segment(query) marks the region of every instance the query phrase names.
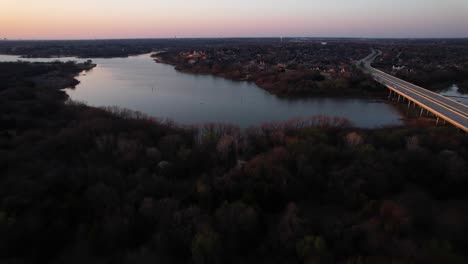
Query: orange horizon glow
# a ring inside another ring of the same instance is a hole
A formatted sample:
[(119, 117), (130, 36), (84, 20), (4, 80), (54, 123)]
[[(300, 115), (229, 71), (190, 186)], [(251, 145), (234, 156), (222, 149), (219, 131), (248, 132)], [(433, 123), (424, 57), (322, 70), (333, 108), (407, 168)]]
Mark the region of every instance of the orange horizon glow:
[[(468, 37), (468, 1), (460, 0), (415, 0), (411, 5), (402, 0), (396, 0), (389, 4), (383, 1), (358, 0), (345, 4), (338, 0), (318, 1), (295, 1), (291, 2), (270, 0), (248, 1), (222, 1), (200, 0), (196, 2), (173, 0), (169, 3), (159, 1), (133, 0), (98, 1), (83, 0), (74, 6), (63, 0), (0, 0), (0, 38), (19, 39), (83, 39), (106, 38), (157, 38), (188, 37), (266, 37), (270, 36), (339, 37)], [(417, 6), (414, 2), (421, 2), (421, 7)]]

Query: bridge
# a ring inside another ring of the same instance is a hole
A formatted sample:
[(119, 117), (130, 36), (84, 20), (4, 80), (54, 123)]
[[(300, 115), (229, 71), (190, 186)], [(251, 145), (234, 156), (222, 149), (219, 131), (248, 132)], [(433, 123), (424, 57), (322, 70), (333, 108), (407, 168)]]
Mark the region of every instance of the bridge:
[(420, 116), (422, 116), (423, 112), (432, 113), (436, 118), (436, 126), (441, 121), (449, 123), (462, 130), (468, 133), (468, 106), (464, 104), (411, 83), (405, 81), (383, 72), (372, 67), (371, 64), (375, 59), (377, 57), (381, 55), (381, 51), (372, 50), (371, 54), (358, 62), (358, 66), (371, 75), (373, 79), (385, 86), (391, 91), (389, 97), (397, 97), (398, 102), (406, 100), (409, 109), (413, 103), (413, 107), (420, 106)]

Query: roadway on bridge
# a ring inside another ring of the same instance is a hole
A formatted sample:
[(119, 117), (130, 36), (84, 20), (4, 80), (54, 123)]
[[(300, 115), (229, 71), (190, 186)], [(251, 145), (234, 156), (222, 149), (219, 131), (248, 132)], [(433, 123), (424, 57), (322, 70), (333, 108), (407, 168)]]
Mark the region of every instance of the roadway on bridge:
[(428, 90), (385, 73), (372, 67), (371, 64), (377, 56), (381, 55), (380, 51), (371, 50), (373, 51), (370, 55), (358, 62), (358, 65), (363, 66), (365, 71), (371, 74), (374, 79), (400, 95), (412, 101), (433, 113), (463, 130), (468, 132), (468, 106), (454, 100)]

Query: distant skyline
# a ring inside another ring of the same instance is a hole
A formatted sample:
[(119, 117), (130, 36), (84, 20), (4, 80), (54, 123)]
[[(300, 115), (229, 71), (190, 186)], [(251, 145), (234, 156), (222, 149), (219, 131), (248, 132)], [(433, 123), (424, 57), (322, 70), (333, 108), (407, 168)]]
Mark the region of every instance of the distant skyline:
[(324, 1), (310, 0), (283, 1), (273, 0), (192, 0), (175, 0), (167, 1), (145, 0), (82, 0), (73, 4), (65, 0), (0, 0), (0, 39), (88, 39), (127, 38), (172, 38), (176, 36), (180, 38), (229, 37), (334, 37), (391, 38), (468, 38), (468, 0), (328, 0)]

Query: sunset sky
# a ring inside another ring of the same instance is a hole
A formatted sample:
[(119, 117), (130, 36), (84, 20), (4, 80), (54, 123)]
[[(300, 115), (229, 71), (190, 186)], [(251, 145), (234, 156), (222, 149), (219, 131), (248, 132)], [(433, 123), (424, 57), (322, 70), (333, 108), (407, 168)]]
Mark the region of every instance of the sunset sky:
[(17, 39), (83, 39), (106, 38), (143, 38), (180, 37), (257, 37), (280, 36), (332, 37), (468, 37), (468, 0), (280, 0), (172, 0), (168, 1), (148, 0), (84, 0), (78, 1), (56, 0), (0, 0), (0, 38)]

